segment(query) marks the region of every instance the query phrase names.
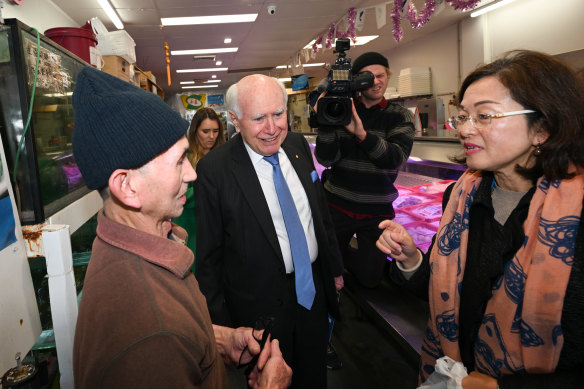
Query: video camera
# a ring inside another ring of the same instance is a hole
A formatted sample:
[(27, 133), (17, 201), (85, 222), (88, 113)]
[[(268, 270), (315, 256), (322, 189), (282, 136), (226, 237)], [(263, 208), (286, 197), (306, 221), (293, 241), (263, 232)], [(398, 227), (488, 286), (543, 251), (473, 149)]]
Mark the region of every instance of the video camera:
[(319, 94), (326, 90), (327, 94), (317, 102), (317, 113), (311, 117), (311, 127), (328, 126), (343, 126), (350, 123), (352, 115), (351, 97), (355, 97), (355, 92), (370, 88), (374, 83), (374, 75), (370, 72), (363, 72), (353, 76), (351, 69), (351, 58), (346, 56), (345, 51), (350, 50), (350, 40), (347, 38), (341, 38), (336, 40), (334, 53), (339, 53), (334, 65), (333, 64), (327, 78), (323, 80), (325, 87), (321, 87)]

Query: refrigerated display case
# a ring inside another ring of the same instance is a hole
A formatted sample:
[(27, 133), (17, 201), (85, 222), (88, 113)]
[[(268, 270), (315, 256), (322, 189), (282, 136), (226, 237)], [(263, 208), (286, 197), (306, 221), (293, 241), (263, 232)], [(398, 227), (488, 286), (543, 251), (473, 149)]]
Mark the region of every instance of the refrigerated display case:
[(5, 25), (0, 25), (0, 133), (3, 138), (11, 178), (15, 192), (22, 224), (38, 224), (89, 192), (85, 185), (72, 154), (71, 142), (74, 125), (72, 97), (77, 75), (82, 68), (89, 65), (80, 58), (16, 19), (5, 19)]

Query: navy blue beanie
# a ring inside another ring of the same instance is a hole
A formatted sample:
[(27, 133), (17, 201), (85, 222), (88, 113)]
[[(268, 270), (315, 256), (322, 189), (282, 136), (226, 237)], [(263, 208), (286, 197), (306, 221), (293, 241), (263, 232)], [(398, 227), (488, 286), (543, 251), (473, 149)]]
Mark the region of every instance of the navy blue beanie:
[(109, 178), (116, 169), (132, 169), (140, 167), (168, 149), (186, 134), (189, 123), (155, 94), (141, 89), (129, 83), (91, 67), (85, 67), (78, 75), (72, 100), (75, 120), (72, 141), (74, 158), (89, 189), (100, 189), (108, 185)]
[(387, 58), (380, 54), (376, 52), (367, 52), (358, 57), (353, 63), (352, 68), (352, 72), (355, 74), (359, 73), (364, 67), (372, 65), (381, 65), (387, 68), (389, 67), (389, 64)]

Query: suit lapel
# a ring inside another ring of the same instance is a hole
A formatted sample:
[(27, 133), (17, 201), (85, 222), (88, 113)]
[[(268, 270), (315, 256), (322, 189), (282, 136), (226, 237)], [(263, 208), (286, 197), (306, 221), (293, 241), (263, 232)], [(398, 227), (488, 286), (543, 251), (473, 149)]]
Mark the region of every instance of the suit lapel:
[[(263, 232), (283, 264), (283, 259), (280, 247), (269, 209), (258, 178), (243, 142), (243, 138), (240, 135), (230, 141), (238, 142), (234, 148), (232, 158), (234, 163), (232, 173), (241, 190), (243, 196), (252, 210)], [(250, 244), (255, 244), (251, 241)]]
[(318, 211), (318, 206), (316, 203), (316, 197), (314, 194), (314, 184), (310, 172), (312, 165), (311, 161), (305, 160), (309, 157), (313, 157), (311, 155), (307, 156), (302, 147), (296, 144), (297, 142), (293, 143), (291, 137), (288, 135), (282, 146), (288, 157), (301, 182), (307, 196), (311, 210), (313, 214)]

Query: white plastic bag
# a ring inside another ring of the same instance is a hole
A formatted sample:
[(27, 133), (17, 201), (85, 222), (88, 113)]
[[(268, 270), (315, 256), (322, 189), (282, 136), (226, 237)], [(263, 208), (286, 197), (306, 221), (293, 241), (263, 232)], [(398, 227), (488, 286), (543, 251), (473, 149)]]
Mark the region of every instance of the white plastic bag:
[(463, 364), (455, 361), (449, 357), (447, 356), (440, 358), (436, 361), (435, 370), (422, 385), (417, 388), (419, 389), (462, 389), (462, 379), (468, 375), (467, 371)]

